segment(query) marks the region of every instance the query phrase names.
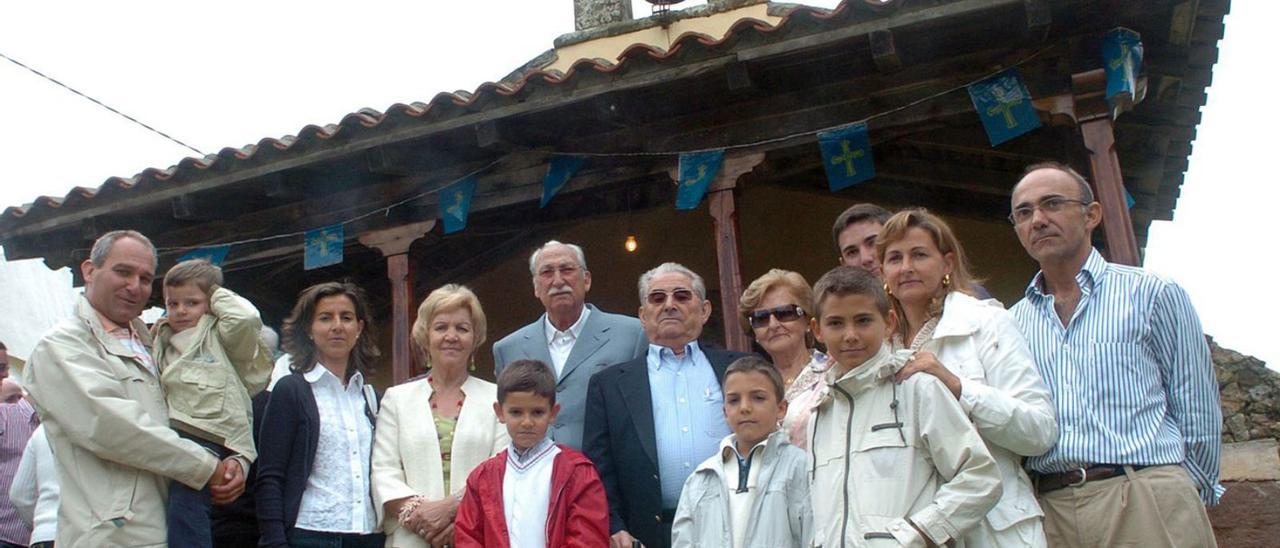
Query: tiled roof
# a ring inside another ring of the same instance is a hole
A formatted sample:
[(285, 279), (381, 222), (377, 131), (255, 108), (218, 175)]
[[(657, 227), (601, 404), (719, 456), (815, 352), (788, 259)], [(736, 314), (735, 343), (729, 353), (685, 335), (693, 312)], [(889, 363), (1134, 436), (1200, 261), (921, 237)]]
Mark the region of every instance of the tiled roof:
[(480, 84), (474, 92), (441, 92), (426, 103), (393, 104), (383, 112), (367, 108), (348, 114), (335, 124), (305, 126), (297, 134), (276, 138), (264, 138), (257, 143), (238, 148), (228, 147), (202, 158), (188, 157), (165, 169), (148, 168), (131, 177), (112, 176), (96, 188), (77, 186), (61, 197), (42, 196), (27, 205), (6, 207), (0, 217), (0, 231), (22, 225), (24, 217), (46, 210), (64, 210), (77, 208), (98, 198), (120, 192), (144, 192), (175, 179), (190, 180), (286, 160), (302, 151), (312, 151), (341, 136), (346, 138), (401, 129), (413, 124), (424, 126), (527, 99), (543, 88), (563, 85), (591, 74), (606, 75), (622, 74), (630, 65), (651, 61), (663, 62), (680, 58), (688, 50), (713, 50), (731, 46), (751, 32), (767, 35), (780, 35), (795, 27), (825, 26), (851, 12), (883, 13), (885, 9), (901, 4), (900, 0), (847, 0), (833, 9), (793, 5), (782, 6), (786, 13), (776, 26), (750, 17), (738, 20), (721, 39), (694, 32), (682, 33), (666, 50), (645, 44), (636, 44), (623, 51), (616, 62), (602, 59), (580, 59), (564, 72), (535, 68), (526, 70), (516, 78)]

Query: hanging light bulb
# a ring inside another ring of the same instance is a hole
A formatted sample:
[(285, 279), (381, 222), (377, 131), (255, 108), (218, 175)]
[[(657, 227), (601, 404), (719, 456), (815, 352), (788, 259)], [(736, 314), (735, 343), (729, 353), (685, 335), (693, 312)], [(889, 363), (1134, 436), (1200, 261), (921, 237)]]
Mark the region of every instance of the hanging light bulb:
[(634, 235), (628, 235), (625, 240), (624, 245), (625, 250), (630, 253), (634, 253), (638, 248), (638, 241)]

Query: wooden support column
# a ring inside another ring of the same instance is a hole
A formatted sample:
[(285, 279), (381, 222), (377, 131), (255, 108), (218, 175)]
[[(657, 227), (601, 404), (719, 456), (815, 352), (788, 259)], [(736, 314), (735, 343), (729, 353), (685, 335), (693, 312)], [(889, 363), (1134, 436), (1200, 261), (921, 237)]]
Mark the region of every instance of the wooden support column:
[[(1074, 118), (1080, 129), (1084, 146), (1088, 152), (1094, 191), (1103, 211), (1103, 229), (1107, 244), (1107, 256), (1110, 261), (1135, 266), (1140, 265), (1140, 257), (1125, 195), (1122, 172), (1116, 152), (1113, 118), (1121, 113), (1120, 108), (1113, 108), (1105, 99), (1106, 75), (1102, 68), (1074, 74), (1071, 78), (1074, 97)], [(1145, 80), (1139, 85), (1145, 88)], [(1131, 104), (1122, 108), (1133, 108)]]
[(708, 191), (708, 205), (713, 220), (721, 299), (723, 326), (726, 347), (731, 351), (750, 352), (750, 341), (741, 328), (738, 318), (740, 314), (738, 300), (743, 291), (741, 260), (741, 248), (736, 209), (736, 190), (739, 178), (752, 170), (764, 160), (764, 153), (753, 153), (735, 156), (727, 155), (716, 178), (711, 184)]
[(1110, 261), (1133, 266), (1140, 265), (1140, 256), (1125, 194), (1122, 173), (1116, 152), (1112, 118), (1100, 117), (1079, 124), (1084, 143), (1089, 152), (1094, 189), (1103, 211), (1103, 226)]
[[(1106, 77), (1103, 68), (1072, 74), (1072, 93), (1034, 100), (1035, 109), (1047, 114), (1052, 124), (1059, 125), (1074, 124), (1079, 128), (1084, 146), (1089, 154), (1090, 173), (1096, 200), (1100, 203), (1103, 213), (1102, 224), (1107, 246), (1106, 255), (1111, 262), (1137, 266), (1141, 259), (1126, 198), (1122, 172), (1116, 150), (1113, 119), (1125, 109), (1131, 108), (1136, 102), (1114, 108), (1105, 100)], [(1137, 99), (1145, 96), (1146, 78), (1139, 78)]]
[(394, 384), (401, 384), (418, 373), (411, 335), (411, 328), (416, 307), (413, 296), (413, 269), (409, 261), (409, 249), (412, 243), (423, 236), (435, 226), (435, 219), (398, 227), (368, 232), (360, 235), (358, 239), (364, 245), (378, 249), (387, 260), (387, 270), (392, 296), (392, 371)]

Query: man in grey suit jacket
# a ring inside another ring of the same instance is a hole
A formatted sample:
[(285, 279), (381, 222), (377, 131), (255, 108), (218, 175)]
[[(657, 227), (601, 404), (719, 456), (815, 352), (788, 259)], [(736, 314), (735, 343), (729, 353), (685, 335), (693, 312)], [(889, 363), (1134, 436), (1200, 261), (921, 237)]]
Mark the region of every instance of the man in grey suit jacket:
[(644, 356), (648, 348), (648, 342), (637, 318), (604, 312), (584, 301), (592, 283), (582, 248), (552, 240), (535, 250), (530, 259), (530, 269), (533, 279), (534, 293), (544, 306), (546, 313), (536, 321), (495, 342), (493, 350), (496, 373), (500, 374), (506, 364), (521, 359), (541, 360), (551, 366), (558, 376), (557, 399), (561, 409), (549, 433), (554, 441), (581, 450), (585, 400), (589, 377), (606, 367)]

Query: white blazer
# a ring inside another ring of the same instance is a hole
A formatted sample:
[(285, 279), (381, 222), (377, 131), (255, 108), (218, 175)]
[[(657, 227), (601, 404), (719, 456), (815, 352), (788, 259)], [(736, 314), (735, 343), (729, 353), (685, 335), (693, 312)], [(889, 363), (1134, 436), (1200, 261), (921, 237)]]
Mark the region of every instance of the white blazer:
[(429, 399), (432, 393), (432, 388), (425, 378), (389, 388), (383, 397), (377, 419), (371, 466), (372, 488), (376, 512), (383, 531), (388, 535), (387, 547), (427, 547), (426, 541), (414, 533), (400, 528), (396, 515), (384, 515), (384, 504), (389, 501), (420, 494), (431, 500), (439, 500), (450, 494), (460, 493), (464, 490), (467, 478), (474, 468), (509, 445), (509, 436), (504, 426), (498, 422), (493, 406), (497, 399), (496, 385), (474, 377), (467, 378), (461, 388), (466, 396), (455, 427), (451, 450), (450, 486), (444, 486), (441, 454), (438, 435), (430, 413)]
[(962, 380), (960, 403), (996, 460), (1004, 487), (1001, 499), (985, 520), (966, 538), (970, 544), (1008, 546), (1045, 546), (1040, 519), (1042, 515), (1029, 479), (1021, 466), (1021, 457), (1042, 455), (1056, 443), (1058, 430), (1055, 409), (1023, 335), (1010, 314), (995, 300), (982, 301), (954, 290), (946, 297), (943, 314), (931, 338), (921, 349), (934, 352), (941, 363)]

